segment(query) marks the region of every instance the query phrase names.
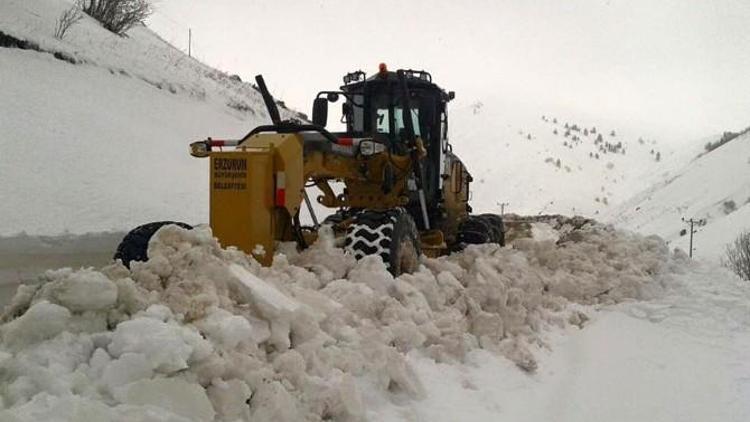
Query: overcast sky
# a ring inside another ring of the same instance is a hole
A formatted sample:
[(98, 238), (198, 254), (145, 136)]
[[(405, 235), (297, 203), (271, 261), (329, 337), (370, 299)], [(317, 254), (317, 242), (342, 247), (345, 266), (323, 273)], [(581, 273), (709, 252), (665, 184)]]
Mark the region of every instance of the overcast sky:
[(417, 0), (385, 1), (329, 0), (157, 0), (149, 26), (178, 47), (187, 49), (187, 29), (193, 29), (193, 52), (207, 63), (248, 80), (262, 72), (273, 94), (307, 114), (316, 91), (339, 87), (342, 74), (359, 68), (373, 74), (381, 61), (391, 68), (427, 68), (442, 87), (456, 91), (458, 104), (496, 99), (523, 104), (526, 109), (596, 117), (648, 125), (656, 133), (671, 133), (675, 136), (699, 136), (750, 125), (750, 0), (663, 0), (467, 1)]

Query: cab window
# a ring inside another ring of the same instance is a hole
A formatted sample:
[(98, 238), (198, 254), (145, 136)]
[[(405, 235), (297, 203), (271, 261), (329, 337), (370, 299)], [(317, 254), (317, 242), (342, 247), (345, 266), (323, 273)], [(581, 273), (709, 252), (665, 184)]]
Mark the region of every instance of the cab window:
[[(396, 133), (398, 133), (405, 128), (403, 115), (404, 115), (403, 109), (400, 107), (394, 107), (394, 125)], [(419, 109), (413, 108), (411, 110), (412, 123), (414, 130), (416, 136), (421, 136), (420, 124), (419, 119)]]
[(375, 124), (377, 133), (389, 133), (390, 121), (389, 117), (390, 113), (389, 109), (385, 108), (378, 108), (376, 111), (376, 120)]

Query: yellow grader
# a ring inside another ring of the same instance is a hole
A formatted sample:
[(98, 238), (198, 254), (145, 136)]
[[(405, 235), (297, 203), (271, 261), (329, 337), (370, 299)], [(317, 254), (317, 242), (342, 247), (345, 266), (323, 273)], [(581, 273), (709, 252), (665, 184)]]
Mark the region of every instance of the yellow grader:
[[(448, 137), (447, 103), (455, 97), (434, 84), (429, 72), (401, 69), (393, 73), (382, 63), (378, 72), (369, 78), (361, 71), (348, 73), (339, 91), (320, 91), (313, 102), (312, 123), (281, 119), (277, 106), (260, 75), (255, 78), (273, 124), (256, 127), (240, 140), (217, 140), (211, 139), (190, 143), (191, 156), (210, 159), (210, 227), (223, 247), (235, 246), (265, 265), (271, 264), (277, 243), (293, 241), (303, 248), (315, 241), (320, 224), (330, 224), (344, 249), (358, 259), (370, 255), (378, 255), (393, 275), (417, 270), (421, 254), (434, 257), (464, 248), (468, 244), (491, 243), (505, 244), (502, 217), (493, 214), (471, 215), (469, 196), (470, 174), (452, 150)], [(126, 235), (114, 256), (128, 266), (132, 260), (146, 261), (148, 240), (163, 225), (176, 224), (189, 229), (188, 224), (162, 221), (140, 226)], [(327, 131), (328, 104), (340, 101), (345, 132)], [(313, 188), (318, 189), (317, 203), (336, 211), (320, 222), (308, 194)], [(303, 225), (299, 219), (303, 204), (310, 215), (311, 224)]]

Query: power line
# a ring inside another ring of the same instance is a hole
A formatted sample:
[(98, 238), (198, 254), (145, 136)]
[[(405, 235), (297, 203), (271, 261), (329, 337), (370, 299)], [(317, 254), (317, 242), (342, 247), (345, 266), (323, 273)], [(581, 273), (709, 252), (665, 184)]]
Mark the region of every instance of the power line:
[(682, 221), (690, 226), (689, 251), (689, 257), (693, 257), (693, 238), (695, 233), (697, 233), (697, 229), (694, 229), (694, 226), (702, 226), (706, 224), (706, 219), (700, 219), (696, 220), (692, 218), (686, 220), (683, 216)]

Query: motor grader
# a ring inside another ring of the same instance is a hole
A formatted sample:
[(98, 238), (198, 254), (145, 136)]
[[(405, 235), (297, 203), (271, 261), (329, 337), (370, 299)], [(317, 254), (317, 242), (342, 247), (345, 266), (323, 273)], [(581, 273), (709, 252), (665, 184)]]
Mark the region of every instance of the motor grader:
[[(296, 242), (300, 249), (314, 242), (321, 224), (330, 224), (340, 245), (357, 259), (378, 254), (393, 275), (417, 270), (421, 254), (434, 257), (464, 248), (467, 244), (490, 243), (504, 244), (504, 229), (501, 217), (493, 214), (472, 215), (469, 203), (471, 176), (449, 144), (447, 103), (455, 97), (434, 83), (429, 72), (403, 69), (392, 72), (382, 63), (378, 72), (369, 77), (362, 70), (346, 74), (338, 91), (320, 91), (313, 102), (312, 123), (281, 119), (276, 103), (260, 75), (255, 78), (273, 124), (256, 127), (239, 140), (219, 140), (210, 138), (189, 144), (191, 156), (210, 159), (210, 228), (223, 247), (235, 246), (265, 265), (270, 265), (278, 242)], [(177, 224), (190, 229), (188, 224), (161, 221), (140, 226), (127, 234), (114, 257), (128, 266), (132, 260), (147, 260), (148, 239), (164, 224)], [(342, 102), (342, 132), (327, 131), (329, 103)], [(335, 211), (320, 222), (309, 195), (314, 188), (318, 190), (317, 203)], [(300, 215), (304, 206), (311, 224), (302, 225)]]

